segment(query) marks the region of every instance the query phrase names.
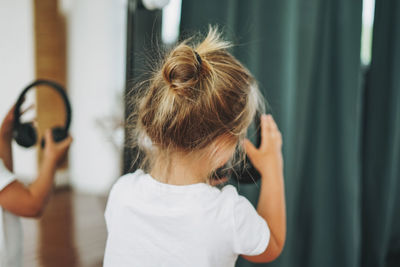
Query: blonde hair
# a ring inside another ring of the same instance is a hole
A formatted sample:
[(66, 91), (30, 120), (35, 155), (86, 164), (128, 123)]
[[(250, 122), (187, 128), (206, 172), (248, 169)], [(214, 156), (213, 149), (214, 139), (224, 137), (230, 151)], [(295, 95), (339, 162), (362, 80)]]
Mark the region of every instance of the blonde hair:
[(152, 164), (156, 158), (162, 155), (167, 156), (175, 152), (190, 154), (201, 151), (222, 136), (228, 141), (224, 145), (235, 145), (244, 137), (257, 109), (262, 108), (262, 98), (255, 80), (248, 70), (227, 51), (231, 44), (223, 40), (217, 28), (210, 27), (207, 35), (203, 41), (197, 42), (193, 37), (178, 44), (166, 54), (160, 65), (146, 83), (141, 84), (140, 93), (134, 94), (132, 103), (136, 107), (128, 122), (132, 125), (133, 145), (143, 151), (145, 156), (142, 162), (141, 168), (152, 168)]

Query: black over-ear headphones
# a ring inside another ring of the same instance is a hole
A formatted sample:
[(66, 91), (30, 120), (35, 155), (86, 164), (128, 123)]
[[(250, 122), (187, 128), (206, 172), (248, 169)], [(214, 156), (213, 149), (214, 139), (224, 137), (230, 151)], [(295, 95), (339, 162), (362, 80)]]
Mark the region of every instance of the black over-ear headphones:
[[(33, 122), (25, 123), (21, 123), (20, 119), (21, 113), (21, 107), (24, 101), (26, 93), (32, 88), (40, 85), (44, 85), (48, 86), (56, 91), (62, 98), (65, 106), (66, 114), (66, 119), (64, 127), (58, 127), (52, 128), (52, 134), (54, 142), (59, 142), (65, 139), (68, 135), (68, 130), (70, 126), (71, 120), (71, 106), (66, 93), (63, 87), (59, 84), (53, 81), (41, 79), (35, 81), (30, 84), (23, 90), (18, 99), (15, 106), (14, 115), (14, 127), (13, 136), (18, 145), (28, 148), (36, 144), (37, 140), (37, 133), (32, 123)], [(42, 146), (44, 146), (44, 138), (42, 141)]]
[[(224, 177), (228, 177), (232, 178), (239, 183), (244, 184), (253, 184), (260, 180), (261, 176), (259, 172), (255, 168), (252, 164), (247, 155), (245, 161), (241, 161), (237, 166), (232, 166), (229, 162), (215, 171), (214, 179), (220, 179)], [(257, 113), (255, 117), (253, 122), (256, 132), (255, 140), (255, 144), (257, 148), (261, 145), (261, 125), (260, 118), (261, 114)]]

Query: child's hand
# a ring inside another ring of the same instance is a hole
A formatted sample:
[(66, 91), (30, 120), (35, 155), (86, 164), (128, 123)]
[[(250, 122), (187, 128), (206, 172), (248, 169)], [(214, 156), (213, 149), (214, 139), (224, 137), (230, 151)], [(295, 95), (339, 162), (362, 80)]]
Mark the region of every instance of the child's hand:
[(7, 142), (11, 142), (13, 134), (14, 120), (14, 114), (15, 106), (13, 106), (8, 112), (1, 125), (0, 130), (0, 136), (1, 140)]
[(267, 115), (263, 114), (261, 118), (261, 144), (258, 150), (247, 138), (244, 143), (245, 149), (247, 154), (254, 166), (260, 173), (263, 176), (267, 171), (271, 164), (277, 164), (281, 169), (283, 166), (283, 162), (281, 149), (282, 145), (282, 137), (280, 132), (276, 124), (271, 115)]
[(52, 164), (57, 165), (61, 163), (67, 152), (69, 147), (72, 142), (72, 138), (73, 137), (69, 136), (64, 140), (60, 142), (56, 142), (53, 140), (52, 133), (50, 129), (47, 129), (45, 133), (45, 139), (44, 156), (44, 160), (49, 160)]
[(261, 119), (261, 134), (262, 138), (259, 150), (253, 146), (250, 141), (246, 140), (244, 144), (248, 156), (256, 169), (260, 172), (262, 179), (258, 203), (257, 206), (257, 211), (262, 218), (268, 223), (270, 230), (270, 239), (266, 250), (261, 255), (253, 256), (243, 255), (244, 258), (253, 262), (269, 262), (274, 260), (282, 253), (286, 238), (286, 214), (284, 190), (283, 163), (281, 150), (282, 144), (282, 137), (278, 128), (271, 115), (263, 115)]

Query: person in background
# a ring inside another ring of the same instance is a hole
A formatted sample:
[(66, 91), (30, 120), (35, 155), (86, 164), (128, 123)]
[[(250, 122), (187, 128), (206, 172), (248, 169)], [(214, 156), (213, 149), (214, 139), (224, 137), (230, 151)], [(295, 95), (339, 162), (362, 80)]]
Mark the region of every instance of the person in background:
[(71, 136), (59, 143), (55, 143), (51, 135), (51, 131), (47, 130), (45, 134), (45, 144), (42, 162), (39, 169), (39, 173), (32, 185), (26, 186), (19, 182), (13, 172), (12, 142), (14, 115), (14, 108), (12, 108), (6, 116), (1, 125), (0, 132), (0, 267), (22, 267), (22, 231), (19, 217), (40, 217), (45, 206), (51, 190), (57, 166), (62, 160), (68, 149), (72, 141)]
[[(105, 213), (108, 232), (104, 261), (104, 267), (152, 266), (233, 267), (239, 255), (252, 262), (268, 262), (278, 258), (283, 248), (286, 236), (286, 221), (281, 134), (271, 115), (261, 115), (261, 144), (259, 148), (254, 147), (244, 136), (260, 105), (261, 94), (253, 77), (228, 51), (230, 44), (222, 39), (217, 29), (211, 27), (206, 38), (196, 44), (196, 37), (182, 42), (168, 53), (149, 81), (139, 85), (131, 99), (136, 111), (128, 124), (134, 134), (135, 146), (143, 150), (146, 157), (141, 168), (120, 178), (113, 187), (110, 193)], [(236, 149), (242, 151), (240, 159), (244, 159), (244, 150), (262, 177), (260, 194), (257, 209), (231, 185), (226, 185), (222, 189), (212, 186), (216, 170), (232, 159)]]

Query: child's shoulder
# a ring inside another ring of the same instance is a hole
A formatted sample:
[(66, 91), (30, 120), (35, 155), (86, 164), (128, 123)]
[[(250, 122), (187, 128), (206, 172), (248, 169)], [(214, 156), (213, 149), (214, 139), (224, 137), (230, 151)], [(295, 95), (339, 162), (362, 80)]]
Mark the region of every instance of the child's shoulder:
[(248, 209), (254, 209), (254, 208), (250, 201), (245, 197), (240, 194), (237, 190), (237, 188), (231, 185), (225, 185), (221, 190), (221, 194), (220, 194), (222, 202), (225, 203), (235, 209), (239, 208)]
[(221, 194), (232, 197), (236, 197), (239, 196), (237, 189), (233, 185), (229, 185), (229, 184), (222, 187), (221, 192)]
[(4, 164), (2, 158), (0, 158), (0, 191), (13, 182), (16, 178), (14, 174), (8, 170), (6, 166)]
[(229, 201), (230, 203), (234, 203), (241, 199), (241, 198), (245, 198), (239, 194), (237, 190), (237, 188), (232, 185), (225, 185), (220, 191), (220, 196), (223, 200), (225, 202)]
[(128, 173), (124, 175), (117, 179), (117, 180), (112, 187), (111, 191), (118, 191), (126, 189), (138, 182), (140, 179), (145, 173), (140, 169), (139, 169), (132, 173)]

